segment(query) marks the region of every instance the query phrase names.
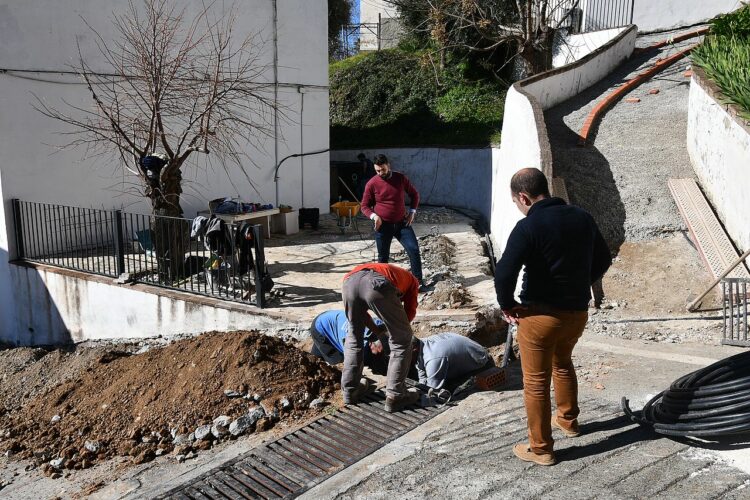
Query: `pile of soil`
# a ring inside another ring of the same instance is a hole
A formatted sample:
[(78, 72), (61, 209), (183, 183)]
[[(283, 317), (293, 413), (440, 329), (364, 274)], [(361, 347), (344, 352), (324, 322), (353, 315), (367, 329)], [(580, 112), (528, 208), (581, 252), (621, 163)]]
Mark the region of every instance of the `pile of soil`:
[[(61, 383), (77, 378), (90, 367), (98, 363), (98, 359), (112, 347), (99, 346), (78, 348), (74, 347), (53, 349), (24, 347), (12, 348), (8, 347), (0, 351), (0, 416), (20, 408), (33, 398), (50, 390)], [(131, 348), (136, 351), (137, 346), (122, 346), (123, 349)]]
[(139, 354), (113, 350), (106, 351), (79, 376), (30, 399), (24, 407), (0, 415), (0, 449), (22, 459), (31, 459), (51, 474), (56, 469), (79, 469), (118, 455), (130, 455), (137, 464), (171, 452), (183, 454), (210, 447), (215, 440), (231, 438), (229, 432), (217, 438), (211, 434), (199, 440), (195, 429), (203, 425), (210, 425), (221, 415), (233, 420), (254, 411), (263, 415), (248, 431), (268, 429), (280, 420), (300, 417), (319, 410), (310, 408), (310, 402), (319, 397), (330, 398), (339, 385), (340, 373), (317, 358), (278, 339), (253, 332), (211, 333), (177, 342)]

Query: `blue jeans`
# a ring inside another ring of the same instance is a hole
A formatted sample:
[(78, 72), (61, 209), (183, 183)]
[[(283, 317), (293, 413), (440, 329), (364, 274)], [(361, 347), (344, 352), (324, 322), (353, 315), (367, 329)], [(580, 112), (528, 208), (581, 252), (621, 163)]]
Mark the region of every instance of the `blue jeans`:
[(383, 263), (388, 263), (391, 243), (394, 237), (399, 241), (404, 248), (410, 260), (410, 268), (411, 272), (421, 284), (423, 279), (421, 258), (417, 239), (412, 226), (407, 226), (404, 222), (394, 223), (383, 222), (379, 230), (375, 231), (374, 235), (378, 252), (378, 262)]

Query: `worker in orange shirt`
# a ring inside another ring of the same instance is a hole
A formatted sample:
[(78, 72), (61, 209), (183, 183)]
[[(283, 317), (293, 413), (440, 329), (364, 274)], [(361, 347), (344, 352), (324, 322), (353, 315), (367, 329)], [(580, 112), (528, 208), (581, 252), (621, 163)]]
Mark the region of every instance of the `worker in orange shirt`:
[(387, 374), (385, 411), (396, 412), (419, 400), (419, 394), (415, 391), (407, 391), (405, 380), (410, 367), (413, 333), (410, 324), (416, 314), (419, 281), (408, 271), (395, 265), (383, 263), (368, 263), (356, 267), (345, 276), (342, 289), (343, 303), (350, 326), (345, 340), (344, 353), (344, 365), (341, 385), (345, 404), (356, 404), (367, 388), (359, 384), (363, 367), (363, 354), (364, 332), (369, 310), (381, 319), (389, 334), (390, 357)]

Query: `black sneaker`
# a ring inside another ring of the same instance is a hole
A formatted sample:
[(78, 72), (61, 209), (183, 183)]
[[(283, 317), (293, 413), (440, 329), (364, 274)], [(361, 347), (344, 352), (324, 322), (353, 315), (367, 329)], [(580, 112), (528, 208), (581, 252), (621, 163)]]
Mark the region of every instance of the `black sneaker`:
[(426, 293), (428, 290), (427, 286), (422, 282), (421, 281), (418, 289), (418, 293)]
[(392, 413), (400, 411), (409, 406), (416, 403), (420, 400), (420, 393), (415, 391), (407, 391), (405, 395), (401, 397), (397, 398), (391, 398), (389, 395), (386, 399), (385, 404), (385, 411)]

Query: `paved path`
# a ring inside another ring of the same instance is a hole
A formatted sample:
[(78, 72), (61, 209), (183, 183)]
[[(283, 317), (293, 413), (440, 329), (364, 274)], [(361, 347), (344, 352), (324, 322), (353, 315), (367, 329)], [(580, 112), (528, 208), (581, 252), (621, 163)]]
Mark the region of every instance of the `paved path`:
[[(594, 390), (582, 383), (582, 438), (567, 439), (555, 432), (557, 456), (561, 463), (553, 467), (534, 466), (514, 459), (511, 446), (526, 439), (526, 423), (516, 371), (512, 389), (501, 393), (477, 393), (455, 407), (308, 492), (303, 498), (472, 498), (658, 498), (747, 498), (750, 494), (750, 476), (737, 467), (750, 465), (747, 451), (731, 457), (722, 451), (696, 447), (656, 435), (628, 421), (616, 401), (623, 395), (630, 396), (638, 409), (649, 395), (677, 376), (697, 368), (696, 363), (725, 356), (734, 351), (718, 347), (681, 346), (685, 357), (675, 354), (674, 347), (656, 346), (644, 348), (642, 343), (593, 337), (577, 349), (577, 359), (584, 364), (609, 343), (620, 347), (619, 368), (615, 368), (606, 389)], [(670, 361), (651, 354), (664, 348), (672, 353)], [(630, 353), (621, 353), (625, 345)]]

